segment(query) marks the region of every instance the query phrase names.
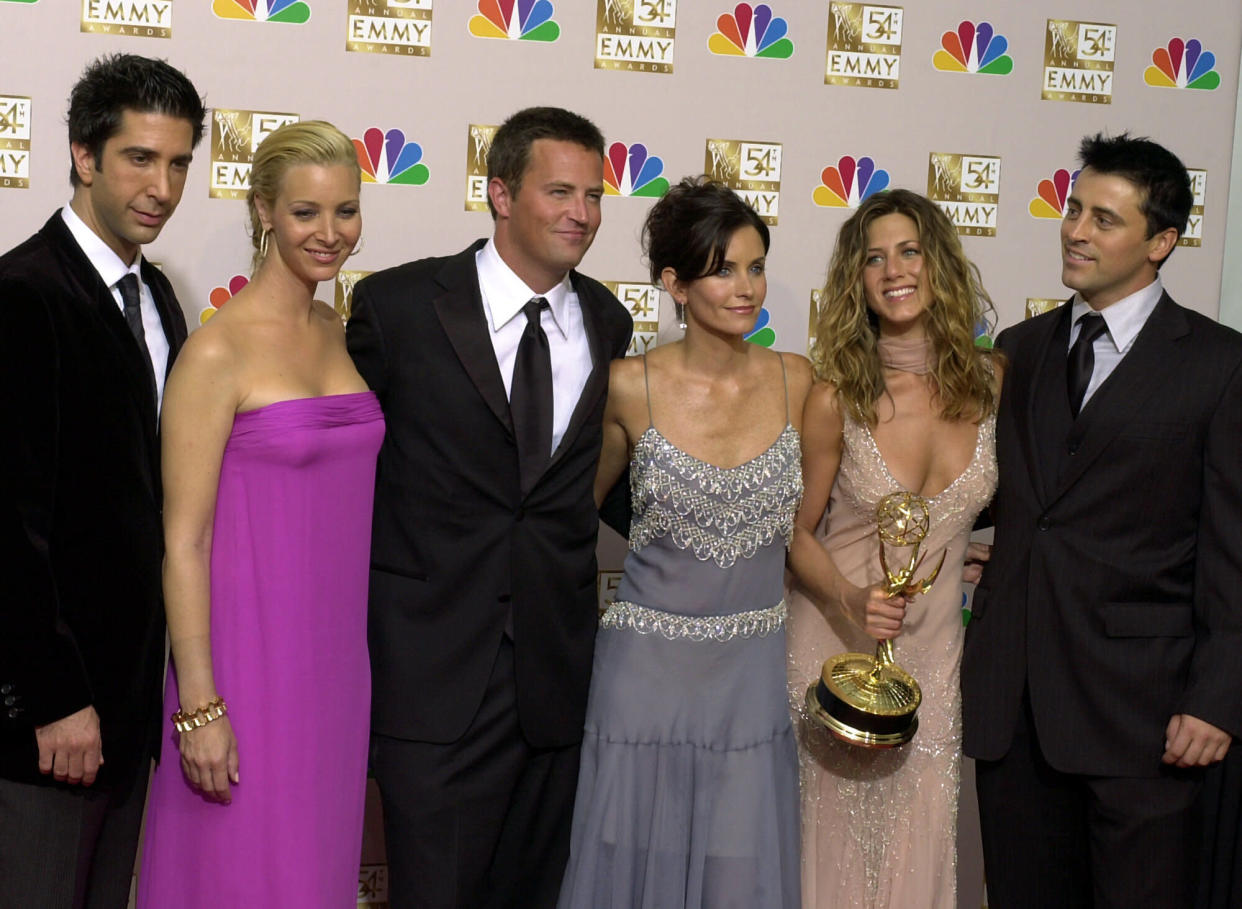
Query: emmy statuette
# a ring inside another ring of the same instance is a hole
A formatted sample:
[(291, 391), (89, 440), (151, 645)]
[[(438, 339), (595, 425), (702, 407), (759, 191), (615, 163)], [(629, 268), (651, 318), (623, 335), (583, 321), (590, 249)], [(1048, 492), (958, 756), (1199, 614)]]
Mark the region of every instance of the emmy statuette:
[[(831, 657), (823, 665), (820, 678), (807, 689), (806, 702), (809, 714), (842, 741), (868, 748), (891, 748), (910, 742), (918, 727), (917, 712), (922, 696), (920, 687), (914, 678), (895, 663), (892, 639), (878, 642), (874, 655), (852, 652)], [(901, 594), (910, 598), (931, 588), (943, 565), (945, 553), (928, 577), (914, 580), (921, 561), (918, 554), (929, 530), (929, 510), (925, 498), (906, 492), (887, 494), (877, 505), (877, 532), (880, 542), (879, 560), (885, 577), (885, 592), (890, 596)], [(909, 549), (908, 560), (891, 569), (885, 546)]]

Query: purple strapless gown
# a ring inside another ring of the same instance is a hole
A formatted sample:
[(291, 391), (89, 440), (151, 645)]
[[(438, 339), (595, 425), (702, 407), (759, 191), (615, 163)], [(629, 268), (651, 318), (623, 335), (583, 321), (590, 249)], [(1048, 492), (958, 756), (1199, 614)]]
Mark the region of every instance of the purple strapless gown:
[[(340, 909), (355, 907), (363, 821), (370, 697), (366, 620), (372, 509), (376, 456), (384, 434), (383, 416), (374, 394), (367, 392), (278, 402), (237, 416), (223, 455), (213, 532), (211, 568), (211, 635), (216, 688), (226, 700), (238, 744), (240, 781), (228, 806), (204, 800), (182, 776), (176, 732), (167, 724), (148, 806), (137, 904), (146, 909), (217, 909), (259, 906)], [(170, 667), (164, 711), (170, 715), (178, 706), (175, 667)]]

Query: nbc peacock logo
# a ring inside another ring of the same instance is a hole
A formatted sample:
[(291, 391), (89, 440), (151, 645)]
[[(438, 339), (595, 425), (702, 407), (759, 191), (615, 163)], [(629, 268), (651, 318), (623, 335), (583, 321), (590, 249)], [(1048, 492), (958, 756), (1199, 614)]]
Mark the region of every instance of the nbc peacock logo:
[(1070, 191), (1079, 176), (1080, 170), (1071, 171), (1063, 168), (1055, 170), (1051, 178), (1043, 178), (1037, 186), (1036, 196), (1029, 201), (1028, 210), (1031, 216), (1038, 219), (1061, 220), (1064, 215), (1065, 205)]
[(974, 23), (964, 19), (954, 30), (944, 32), (941, 39), (941, 47), (933, 56), (933, 65), (935, 69), (946, 72), (998, 75), (1007, 75), (1012, 72), (1014, 63), (1012, 57), (1007, 53), (1008, 41), (1004, 36), (996, 32), (992, 24), (986, 22)]
[(855, 208), (870, 196), (887, 188), (890, 182), (888, 171), (876, 167), (873, 157), (867, 156), (857, 159), (848, 155), (840, 158), (836, 164), (825, 167), (821, 173), (821, 183), (813, 192), (813, 202), (820, 207)]
[(398, 185), (423, 185), (429, 180), (429, 168), (420, 161), (423, 156), (422, 146), (415, 142), (407, 142), (402, 130), (394, 128), (385, 132), (375, 127), (366, 130), (362, 139), (354, 138), (353, 142), (362, 174), (362, 182)]
[(560, 36), (560, 26), (553, 18), (555, 11), (552, 3), (547, 0), (478, 0), (477, 7), (478, 12), (469, 20), (468, 29), (471, 35), (481, 38), (506, 39), (542, 42), (555, 42)]
[(754, 326), (751, 331), (743, 336), (743, 340), (770, 349), (776, 341), (777, 337), (775, 330), (770, 325), (771, 318), (769, 311), (765, 308), (761, 308), (759, 312)]
[(311, 8), (305, 0), (213, 0), (212, 11), (220, 19), (272, 22), (291, 24), (304, 24), (311, 18)]
[(633, 196), (653, 198), (661, 197), (669, 190), (669, 182), (662, 175), (664, 168), (662, 158), (649, 154), (645, 144), (637, 143), (628, 146), (621, 142), (614, 142), (609, 148), (604, 163), (604, 195), (615, 196)]
[(250, 283), (246, 276), (238, 274), (231, 277), (226, 284), (212, 288), (209, 295), (209, 305), (203, 308), (199, 314), (199, 324), (203, 325), (228, 301)]
[(708, 38), (708, 49), (714, 55), (786, 59), (794, 54), (794, 44), (787, 36), (789, 30), (787, 21), (774, 15), (771, 7), (766, 4), (753, 5), (745, 2), (737, 4), (732, 13), (725, 12), (717, 18), (717, 31)]
[(1180, 38), (1172, 38), (1165, 47), (1159, 47), (1152, 53), (1152, 64), (1145, 69), (1144, 80), (1149, 86), (1180, 89), (1216, 90), (1222, 79), (1215, 68), (1216, 58), (1212, 52), (1203, 50), (1201, 42), (1195, 38), (1185, 42)]

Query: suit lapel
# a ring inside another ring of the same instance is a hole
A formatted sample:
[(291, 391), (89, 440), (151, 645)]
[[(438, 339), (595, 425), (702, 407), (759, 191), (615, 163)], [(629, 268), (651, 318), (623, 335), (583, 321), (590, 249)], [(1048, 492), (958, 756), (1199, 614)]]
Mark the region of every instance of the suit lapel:
[(144, 258), (142, 267), (143, 273), (143, 280), (151, 292), (169, 348), (165, 371), (165, 379), (171, 370), (175, 358), (186, 338), (187, 334), (183, 316), (179, 313), (179, 305), (175, 298), (164, 292), (164, 283), (156, 277), (156, 268)]
[(1056, 479), (1055, 464), (1049, 461), (1049, 446), (1048, 429), (1059, 422), (1052, 408), (1059, 407), (1068, 411), (1068, 396), (1065, 365), (1070, 320), (1068, 304), (1057, 309), (1057, 317), (1048, 319), (1035, 344), (1036, 356), (1029, 366), (1032, 374), (1026, 384), (1026, 398), (1022, 402), (1023, 409), (1022, 418), (1019, 422), (1020, 437), (1035, 492), (1045, 506)]
[(130, 391), (141, 413), (144, 427), (149, 428), (151, 446), (155, 445), (156, 407), (149, 372), (136, 341), (114, 297), (72, 235), (58, 210), (45, 225), (49, 238), (64, 255), (67, 263), (66, 273), (78, 286), (79, 296), (102, 325), (116, 358), (122, 364)]
[(592, 367), (561, 441), (550, 462), (549, 468), (572, 447), (574, 441), (607, 388), (610, 365), (610, 351), (604, 331), (599, 305), (576, 272), (571, 272), (571, 280), (578, 298), (592, 359)]
[(1077, 447), (1077, 453), (1070, 461), (1056, 484), (1048, 501), (1049, 506), (1066, 493), (1101, 454), (1123, 428), (1142, 419), (1142, 412), (1154, 395), (1158, 396), (1160, 388), (1176, 382), (1179, 358), (1173, 355), (1173, 342), (1189, 332), (1189, 323), (1166, 293), (1162, 297), (1136, 338), (1133, 345), (1106, 380), (1085, 404), (1071, 430), (1069, 442)]
[(444, 290), (433, 301), (433, 306), (460, 363), (488, 407), (511, 436), (513, 430), (508, 400), (484, 313), (475, 264), (475, 254), (485, 241), (479, 241), (464, 252), (451, 258), (436, 278)]

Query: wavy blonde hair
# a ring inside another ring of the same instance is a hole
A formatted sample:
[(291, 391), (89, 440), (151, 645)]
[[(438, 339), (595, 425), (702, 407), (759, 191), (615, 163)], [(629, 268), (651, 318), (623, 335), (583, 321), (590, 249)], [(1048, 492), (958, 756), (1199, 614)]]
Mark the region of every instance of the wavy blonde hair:
[(867, 304), (862, 278), (871, 223), (889, 214), (904, 214), (915, 223), (933, 301), (928, 310), (927, 332), (936, 355), (931, 374), (942, 419), (979, 421), (994, 411), (997, 403), (989, 356), (1000, 356), (978, 349), (974, 342), (976, 327), (989, 324), (994, 308), (975, 265), (966, 258), (954, 226), (938, 206), (923, 196), (901, 188), (876, 194), (865, 200), (839, 231), (819, 305), (815, 343), (810, 354), (817, 378), (836, 385), (839, 401), (856, 421), (874, 426), (878, 419), (876, 402), (887, 392), (878, 351), (878, 320)]

